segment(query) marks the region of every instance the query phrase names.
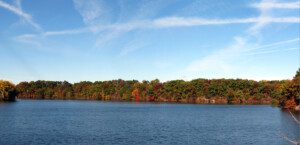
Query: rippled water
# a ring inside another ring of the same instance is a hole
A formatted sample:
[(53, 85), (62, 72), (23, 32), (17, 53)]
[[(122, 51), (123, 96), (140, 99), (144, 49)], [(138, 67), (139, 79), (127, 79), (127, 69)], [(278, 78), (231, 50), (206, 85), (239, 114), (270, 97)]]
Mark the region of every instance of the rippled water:
[(20, 100), (14, 103), (4, 103), (0, 104), (0, 145), (21, 144), (90, 144), (128, 144), (132, 145), (151, 144), (226, 144), (230, 145), (235, 144), (269, 145), (274, 144), (282, 145), (290, 143), (281, 137), (284, 135), (292, 139), (300, 139), (300, 126), (295, 123), (288, 112), (284, 112), (277, 108), (273, 108), (269, 106), (242, 106), (220, 105), (199, 105), (177, 104), (118, 103), (110, 102), (84, 101)]

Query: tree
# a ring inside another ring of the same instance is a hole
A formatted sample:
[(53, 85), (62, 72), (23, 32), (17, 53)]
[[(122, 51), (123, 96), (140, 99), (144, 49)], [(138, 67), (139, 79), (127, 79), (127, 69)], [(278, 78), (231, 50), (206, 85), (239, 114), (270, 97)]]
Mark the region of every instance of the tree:
[(139, 102), (140, 101), (140, 97), (138, 88), (135, 88), (132, 92), (132, 96), (134, 97), (136, 102)]
[(294, 79), (299, 78), (300, 78), (300, 67), (297, 71), (295, 77), (294, 75)]
[[(296, 73), (296, 74), (293, 79), (293, 85), (292, 86), (295, 90), (295, 98), (298, 98), (296, 99), (300, 100), (300, 67), (297, 72)], [(298, 101), (298, 106), (299, 104), (299, 103)]]
[(299, 106), (300, 92), (300, 69), (297, 70), (296, 74), (292, 80), (288, 82), (288, 84), (284, 90), (283, 91), (283, 92), (284, 97), (281, 103), (283, 107), (283, 108), (288, 109), (294, 109), (298, 104)]
[(16, 95), (17, 95), (17, 91), (15, 87), (15, 85), (8, 81), (0, 80), (0, 101), (15, 101)]

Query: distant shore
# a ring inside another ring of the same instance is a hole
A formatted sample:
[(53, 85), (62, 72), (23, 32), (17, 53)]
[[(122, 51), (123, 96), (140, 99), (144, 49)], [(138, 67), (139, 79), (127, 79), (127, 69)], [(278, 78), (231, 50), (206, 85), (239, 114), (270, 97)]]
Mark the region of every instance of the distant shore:
[(42, 99), (79, 100), (95, 100), (108, 101), (131, 102), (157, 102), (178, 103), (201, 104), (246, 104), (250, 105), (265, 104), (270, 104), (274, 106), (279, 106), (288, 109), (293, 109), (300, 103), (300, 68), (292, 80), (264, 81), (260, 81), (237, 79), (197, 79), (189, 81), (180, 80), (176, 80), (164, 82), (160, 82), (158, 79), (150, 81), (124, 80), (98, 81), (94, 82), (84, 81), (72, 84), (66, 81), (41, 81), (22, 82), (16, 85), (13, 84), (7, 81), (2, 81), (1, 89), (2, 98), (7, 99), (14, 100), (15, 97), (22, 99)]
[(272, 103), (270, 100), (268, 103), (268, 100), (262, 103), (258, 102), (250, 103), (227, 103), (222, 101), (222, 102), (215, 101), (215, 99), (206, 99), (206, 102), (189, 102), (183, 101), (179, 102), (173, 101), (138, 101), (134, 100), (130, 101), (124, 100), (107, 100), (83, 99), (62, 99), (60, 98), (50, 99), (32, 98), (17, 98), (17, 100), (47, 100), (49, 101), (54, 100), (58, 100), (65, 101), (63, 100), (70, 101), (74, 100), (81, 101), (95, 101), (112, 102), (121, 102), (138, 103), (160, 103), (177, 104), (188, 104), (211, 105), (272, 105)]
[(134, 101), (130, 101), (118, 100), (120, 101), (112, 100), (94, 100), (78, 99), (38, 99), (22, 98), (18, 98), (14, 101), (31, 100), (37, 100), (54, 101), (93, 101), (97, 102), (97, 101), (101, 102), (105, 102), (128, 103), (145, 103), (162, 104), (187, 104), (204, 105), (272, 105), (271, 103), (267, 103), (263, 104), (262, 103), (258, 104), (237, 104), (221, 103), (197, 103), (181, 102), (176, 102), (160, 101), (161, 102), (155, 101), (148, 102), (146, 101), (139, 101), (139, 102), (132, 100)]

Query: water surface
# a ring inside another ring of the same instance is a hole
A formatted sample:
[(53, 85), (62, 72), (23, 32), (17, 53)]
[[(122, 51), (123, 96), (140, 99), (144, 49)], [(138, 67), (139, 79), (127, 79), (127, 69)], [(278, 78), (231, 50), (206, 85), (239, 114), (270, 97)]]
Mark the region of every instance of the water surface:
[(137, 103), (121, 103), (109, 102), (87, 101), (68, 101), (46, 100), (19, 100), (15, 103), (0, 103), (0, 144), (6, 145), (15, 144), (67, 144), (129, 144), (133, 145), (148, 144), (212, 144), (226, 144), (230, 145), (235, 144), (272, 145), (286, 145), (291, 144), (281, 137), (284, 135), (292, 139), (300, 139), (300, 126), (295, 123), (288, 112), (284, 112), (279, 109), (268, 106), (219, 105), (203, 105), (181, 104), (159, 104)]

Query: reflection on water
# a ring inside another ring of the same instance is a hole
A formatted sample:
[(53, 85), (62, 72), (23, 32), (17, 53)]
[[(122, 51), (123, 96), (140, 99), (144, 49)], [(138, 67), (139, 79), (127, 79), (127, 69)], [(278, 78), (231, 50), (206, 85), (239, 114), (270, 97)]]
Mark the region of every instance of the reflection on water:
[[(269, 145), (271, 144), (285, 145), (291, 144), (282, 137), (283, 134), (294, 140), (300, 140), (300, 127), (295, 122), (288, 112), (267, 106), (219, 105), (166, 104), (132, 103), (120, 103), (89, 101), (64, 101), (30, 100), (20, 100), (14, 103), (0, 104), (0, 144), (10, 145), (11, 144), (131, 144), (135, 145), (140, 144), (226, 144), (230, 145), (235, 144), (241, 145), (242, 144)], [(299, 119), (299, 112), (294, 115)]]

